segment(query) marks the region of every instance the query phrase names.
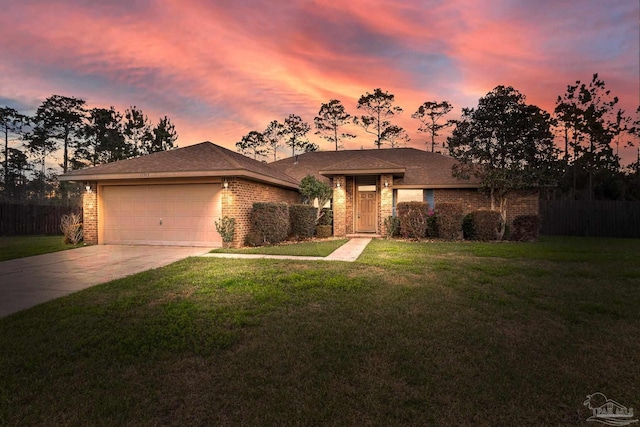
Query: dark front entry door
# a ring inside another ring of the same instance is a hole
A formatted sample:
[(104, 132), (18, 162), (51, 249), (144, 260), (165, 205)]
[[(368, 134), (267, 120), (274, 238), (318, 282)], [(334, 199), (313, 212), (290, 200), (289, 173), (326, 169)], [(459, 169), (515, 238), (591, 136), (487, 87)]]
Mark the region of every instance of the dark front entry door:
[(376, 197), (376, 191), (359, 191), (358, 204), (357, 227), (357, 232), (377, 232), (377, 220)]

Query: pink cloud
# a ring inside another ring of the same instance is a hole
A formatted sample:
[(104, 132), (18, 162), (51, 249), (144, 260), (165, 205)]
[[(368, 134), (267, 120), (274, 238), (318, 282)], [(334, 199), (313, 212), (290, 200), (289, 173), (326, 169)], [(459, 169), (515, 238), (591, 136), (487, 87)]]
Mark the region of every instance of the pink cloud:
[[(208, 139), (230, 147), (251, 129), (262, 130), (269, 122), (295, 112), (311, 123), (321, 104), (332, 98), (340, 99), (352, 115), (359, 96), (378, 87), (393, 93), (406, 112), (397, 119), (413, 139), (412, 145), (420, 146), (425, 137), (416, 133), (418, 123), (409, 116), (425, 100), (450, 100), (457, 115), (462, 107), (474, 107), (478, 99), (499, 84), (512, 85), (527, 95), (529, 101), (549, 110), (568, 84), (578, 79), (585, 80), (598, 71), (610, 89), (621, 97), (621, 107), (633, 112), (638, 103), (638, 6), (622, 0), (603, 4), (597, 1), (557, 2), (461, 1), (432, 2), (410, 1), (382, 2), (363, 0), (337, 3), (329, 0), (277, 2), (264, 1), (212, 2), (202, 0), (129, 3), (54, 2), (10, 0), (0, 18), (0, 36), (5, 42), (1, 49), (0, 84), (4, 96), (38, 103), (53, 92), (86, 98), (92, 106), (112, 105), (121, 110), (136, 104), (152, 118), (168, 115), (176, 124), (182, 146)], [(364, 136), (351, 143), (349, 148), (372, 147), (372, 139)], [(315, 135), (312, 139), (326, 147)]]

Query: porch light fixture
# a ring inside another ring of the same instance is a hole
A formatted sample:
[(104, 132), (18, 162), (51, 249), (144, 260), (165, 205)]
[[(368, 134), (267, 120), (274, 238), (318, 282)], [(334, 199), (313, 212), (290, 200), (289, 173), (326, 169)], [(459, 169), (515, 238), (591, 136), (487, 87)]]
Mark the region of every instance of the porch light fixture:
[(385, 188), (388, 188), (389, 185), (388, 180), (385, 180), (384, 185)]
[(336, 181), (336, 188), (340, 188), (341, 186), (340, 181)]
[(227, 180), (225, 178), (222, 185), (224, 189), (227, 189), (229, 185)]
[(87, 183), (86, 182), (85, 187), (87, 193), (91, 193), (92, 192), (91, 187), (89, 183)]

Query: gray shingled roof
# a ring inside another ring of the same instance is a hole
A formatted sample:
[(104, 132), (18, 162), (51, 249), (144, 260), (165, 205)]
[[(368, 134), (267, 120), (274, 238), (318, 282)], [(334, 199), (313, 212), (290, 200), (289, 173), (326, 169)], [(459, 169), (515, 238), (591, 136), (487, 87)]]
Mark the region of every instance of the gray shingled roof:
[(319, 172), (323, 171), (325, 175), (330, 176), (332, 171), (341, 171), (349, 168), (355, 172), (359, 170), (379, 170), (383, 171), (397, 167), (405, 169), (404, 174), (396, 174), (395, 185), (436, 186), (476, 186), (478, 182), (476, 179), (464, 180), (455, 179), (452, 175), (452, 167), (457, 161), (451, 157), (412, 148), (393, 148), (387, 149), (328, 151), (311, 152), (299, 155), (295, 158), (289, 158), (270, 163), (271, 166), (299, 181), (306, 175), (311, 174), (326, 182), (329, 180)]
[(204, 142), (190, 146), (68, 172), (59, 178), (64, 181), (99, 180), (168, 177), (229, 176), (243, 176), (287, 187), (297, 188), (300, 180), (305, 176), (310, 174), (327, 183), (329, 176), (347, 171), (351, 174), (372, 173), (392, 173), (396, 176), (395, 185), (416, 186), (477, 186), (477, 179), (461, 180), (452, 177), (451, 170), (456, 160), (448, 156), (412, 148), (330, 151), (322, 151), (307, 153), (270, 163), (263, 163), (209, 142)]
[(159, 152), (139, 157), (72, 171), (61, 176), (61, 180), (101, 180), (131, 178), (141, 178), (184, 176), (245, 176), (282, 184), (289, 187), (297, 188), (298, 182), (281, 171), (268, 165), (209, 142), (204, 142), (197, 144), (172, 150)]

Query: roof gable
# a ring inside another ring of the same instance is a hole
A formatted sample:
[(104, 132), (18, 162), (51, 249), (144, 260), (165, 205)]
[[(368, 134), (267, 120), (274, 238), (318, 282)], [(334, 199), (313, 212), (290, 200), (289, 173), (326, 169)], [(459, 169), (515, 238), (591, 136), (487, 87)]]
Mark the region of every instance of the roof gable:
[(477, 179), (462, 180), (452, 177), (452, 166), (458, 162), (453, 158), (442, 154), (429, 152), (413, 148), (390, 148), (384, 149), (329, 151), (311, 152), (270, 163), (273, 167), (298, 180), (309, 174), (313, 175), (327, 183), (328, 177), (336, 174), (357, 175), (365, 173), (375, 175), (383, 173), (393, 174), (399, 177), (394, 180), (394, 186), (435, 187), (477, 187), (478, 183)]
[(101, 180), (147, 178), (162, 178), (208, 176), (242, 176), (254, 179), (271, 182), (293, 188), (297, 188), (298, 182), (281, 171), (266, 164), (234, 152), (210, 142), (205, 142), (181, 148), (154, 153), (140, 157), (118, 161), (78, 170), (71, 171), (61, 176), (61, 180), (71, 181), (76, 180)]

